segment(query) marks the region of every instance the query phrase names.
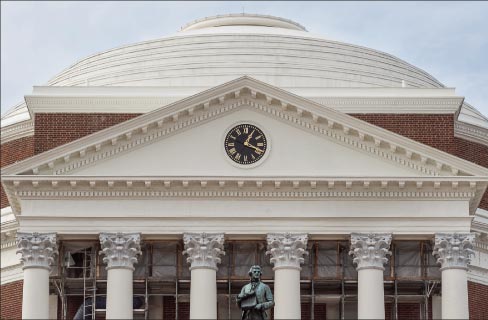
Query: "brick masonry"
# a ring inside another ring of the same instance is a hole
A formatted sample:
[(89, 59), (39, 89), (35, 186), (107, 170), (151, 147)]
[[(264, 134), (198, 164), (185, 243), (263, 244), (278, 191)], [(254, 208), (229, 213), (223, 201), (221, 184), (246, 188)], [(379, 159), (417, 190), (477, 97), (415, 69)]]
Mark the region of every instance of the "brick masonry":
[(58, 113), (39, 113), (35, 115), (34, 127), (35, 133), (35, 154), (38, 154), (96, 132), (133, 118), (140, 114), (107, 114), (103, 113), (97, 114), (80, 114)]
[(488, 286), (477, 283), (472, 282), (468, 282), (469, 309), (470, 317), (471, 320), (477, 320), (488, 319)]
[(23, 282), (21, 279), (20, 281), (12, 282), (1, 286), (1, 290), (0, 319), (21, 319), (22, 313), (22, 298)]

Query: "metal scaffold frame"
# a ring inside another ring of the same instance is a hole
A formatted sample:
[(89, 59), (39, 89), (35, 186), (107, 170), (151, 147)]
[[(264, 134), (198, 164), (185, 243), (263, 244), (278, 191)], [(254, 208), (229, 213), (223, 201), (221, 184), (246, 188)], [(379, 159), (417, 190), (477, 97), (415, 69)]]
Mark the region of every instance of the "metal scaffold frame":
[[(59, 297), (61, 319), (67, 319), (72, 316), (73, 312), (69, 299), (76, 297), (83, 298), (80, 302), (83, 306), (82, 319), (95, 319), (106, 311), (98, 307), (100, 298), (106, 296), (106, 272), (99, 256), (100, 246), (95, 240), (87, 248), (74, 241), (66, 241), (61, 244), (56, 275), (51, 276), (52, 289)], [(335, 241), (308, 241), (309, 263), (303, 266), (301, 285), (302, 289), (302, 301), (309, 304), (310, 319), (314, 319), (318, 303), (324, 304), (324, 298), (337, 300), (341, 319), (347, 319), (348, 304), (357, 302), (357, 278), (347, 276), (351, 271), (347, 240)], [(150, 307), (153, 297), (173, 297), (175, 319), (181, 317), (181, 302), (189, 302), (189, 272), (182, 253), (183, 245), (181, 241), (146, 241), (143, 246), (143, 255), (139, 265), (139, 275), (134, 277), (134, 296), (144, 296), (144, 308), (134, 309), (135, 319), (151, 319)], [(391, 319), (398, 319), (399, 304), (406, 302), (419, 304), (419, 319), (429, 319), (431, 295), (440, 291), (440, 279), (430, 276), (428, 268), (433, 268), (428, 257), (427, 241), (416, 241), (419, 243), (421, 268), (419, 277), (401, 277), (398, 271), (409, 266), (399, 264), (394, 241), (392, 247), (393, 255), (385, 273), (385, 302), (391, 303)], [(226, 257), (222, 262), (222, 269), (227, 269), (217, 275), (218, 295), (226, 300), (226, 315), (230, 320), (235, 313), (235, 298), (240, 287), (248, 281), (246, 268), (253, 264), (264, 265), (263, 281), (273, 287), (272, 267), (264, 255), (266, 248), (265, 242), (257, 240), (239, 241), (227, 241), (225, 245)], [(158, 265), (156, 259), (165, 253), (156, 253), (160, 244), (173, 246), (175, 250), (168, 255), (174, 255), (174, 265)], [(320, 263), (320, 258), (325, 254), (321, 251), (324, 244), (336, 253), (336, 257), (329, 257), (333, 264), (326, 266)], [(173, 268), (175, 272), (171, 279), (161, 278), (154, 272), (156, 266)], [(335, 276), (323, 277), (324, 269), (335, 270)], [(69, 251), (73, 245), (81, 247), (78, 251)], [(161, 299), (161, 311), (165, 306), (166, 300)], [(82, 260), (75, 262), (73, 257)]]

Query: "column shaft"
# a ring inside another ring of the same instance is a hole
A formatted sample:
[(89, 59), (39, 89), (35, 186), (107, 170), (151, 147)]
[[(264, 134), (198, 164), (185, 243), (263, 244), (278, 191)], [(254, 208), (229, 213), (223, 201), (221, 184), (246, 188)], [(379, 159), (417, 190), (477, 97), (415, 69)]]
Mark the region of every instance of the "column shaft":
[(54, 262), (54, 256), (57, 255), (57, 239), (56, 234), (52, 233), (48, 234), (32, 233), (17, 233), (17, 252), (22, 255), (20, 259), (23, 263), (23, 271), (24, 275), (23, 290), (22, 315), (22, 319), (49, 319), (49, 275), (51, 266)]
[(190, 301), (190, 319), (217, 319), (217, 292), (216, 273), (218, 269), (217, 265), (221, 262), (220, 256), (223, 254), (224, 234), (188, 233), (183, 235), (185, 247), (184, 253), (188, 255), (187, 262), (191, 264), (190, 268), (191, 274)]
[(467, 271), (462, 269), (448, 269), (442, 271), (442, 319), (468, 319), (469, 317), (468, 297), (467, 278)]
[(384, 300), (383, 271), (375, 269), (362, 269), (358, 271), (358, 319), (385, 319)]
[(106, 312), (106, 319), (133, 319), (133, 271), (129, 269), (109, 269), (107, 272), (107, 289)]
[(140, 241), (141, 235), (138, 233), (127, 234), (123, 233), (101, 233), (100, 238), (102, 253), (106, 256), (102, 259), (107, 265), (107, 290), (106, 319), (133, 319), (133, 277), (134, 263), (137, 263), (137, 256), (141, 254), (140, 247)]
[(301, 319), (300, 277), (301, 265), (304, 261), (303, 255), (308, 254), (306, 250), (309, 235), (305, 234), (275, 233), (267, 235), (268, 251), (265, 253), (271, 255), (270, 262), (274, 264), (275, 279), (274, 280), (274, 302), (275, 300), (274, 315), (274, 319)]
[(190, 306), (190, 319), (217, 319), (217, 298), (216, 275), (216, 271), (212, 269), (205, 269), (199, 268), (191, 270)]
[(280, 269), (275, 269), (274, 290), (275, 307), (274, 312), (274, 319), (301, 319), (300, 286), (300, 269), (296, 268), (292, 269), (278, 268)]
[(22, 319), (49, 319), (49, 270), (38, 268), (28, 268), (24, 270), (24, 273), (22, 311)]
[(388, 260), (387, 256), (391, 254), (389, 250), (392, 236), (389, 234), (363, 234), (353, 233), (351, 236), (351, 249), (349, 253), (354, 256), (353, 262), (357, 264), (358, 278), (358, 319), (385, 319), (384, 294), (383, 273), (384, 265)]
[(469, 315), (467, 277), (468, 266), (470, 262), (475, 235), (470, 233), (456, 233), (450, 234), (440, 233), (435, 235), (435, 244), (433, 254), (438, 258), (437, 262), (441, 264), (442, 282), (442, 319), (468, 319)]

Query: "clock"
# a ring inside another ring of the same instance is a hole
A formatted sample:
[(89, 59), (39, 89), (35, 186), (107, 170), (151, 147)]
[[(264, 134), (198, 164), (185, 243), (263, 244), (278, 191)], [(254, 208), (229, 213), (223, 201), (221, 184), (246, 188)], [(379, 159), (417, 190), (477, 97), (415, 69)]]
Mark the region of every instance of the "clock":
[(235, 126), (227, 132), (224, 142), (224, 149), (229, 158), (236, 163), (242, 165), (248, 165), (256, 163), (264, 157), (266, 153), (268, 145), (266, 136), (261, 129), (254, 125), (246, 123)]

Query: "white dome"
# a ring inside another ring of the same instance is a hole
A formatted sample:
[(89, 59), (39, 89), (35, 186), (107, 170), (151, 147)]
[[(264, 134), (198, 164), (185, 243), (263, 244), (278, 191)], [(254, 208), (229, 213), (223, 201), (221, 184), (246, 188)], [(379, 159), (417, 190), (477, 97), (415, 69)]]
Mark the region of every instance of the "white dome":
[(195, 86), (213, 87), (244, 75), (252, 77), (278, 87), (399, 87), (404, 80), (409, 87), (430, 88), (444, 86), (434, 78), (423, 71), (391, 55), (371, 49), (330, 40), (309, 33), (299, 24), (289, 20), (275, 17), (251, 14), (236, 14), (205, 18), (188, 24), (177, 34), (159, 39), (121, 47), (91, 56), (76, 63), (49, 81), (47, 85), (60, 86), (151, 86), (176, 87)]

